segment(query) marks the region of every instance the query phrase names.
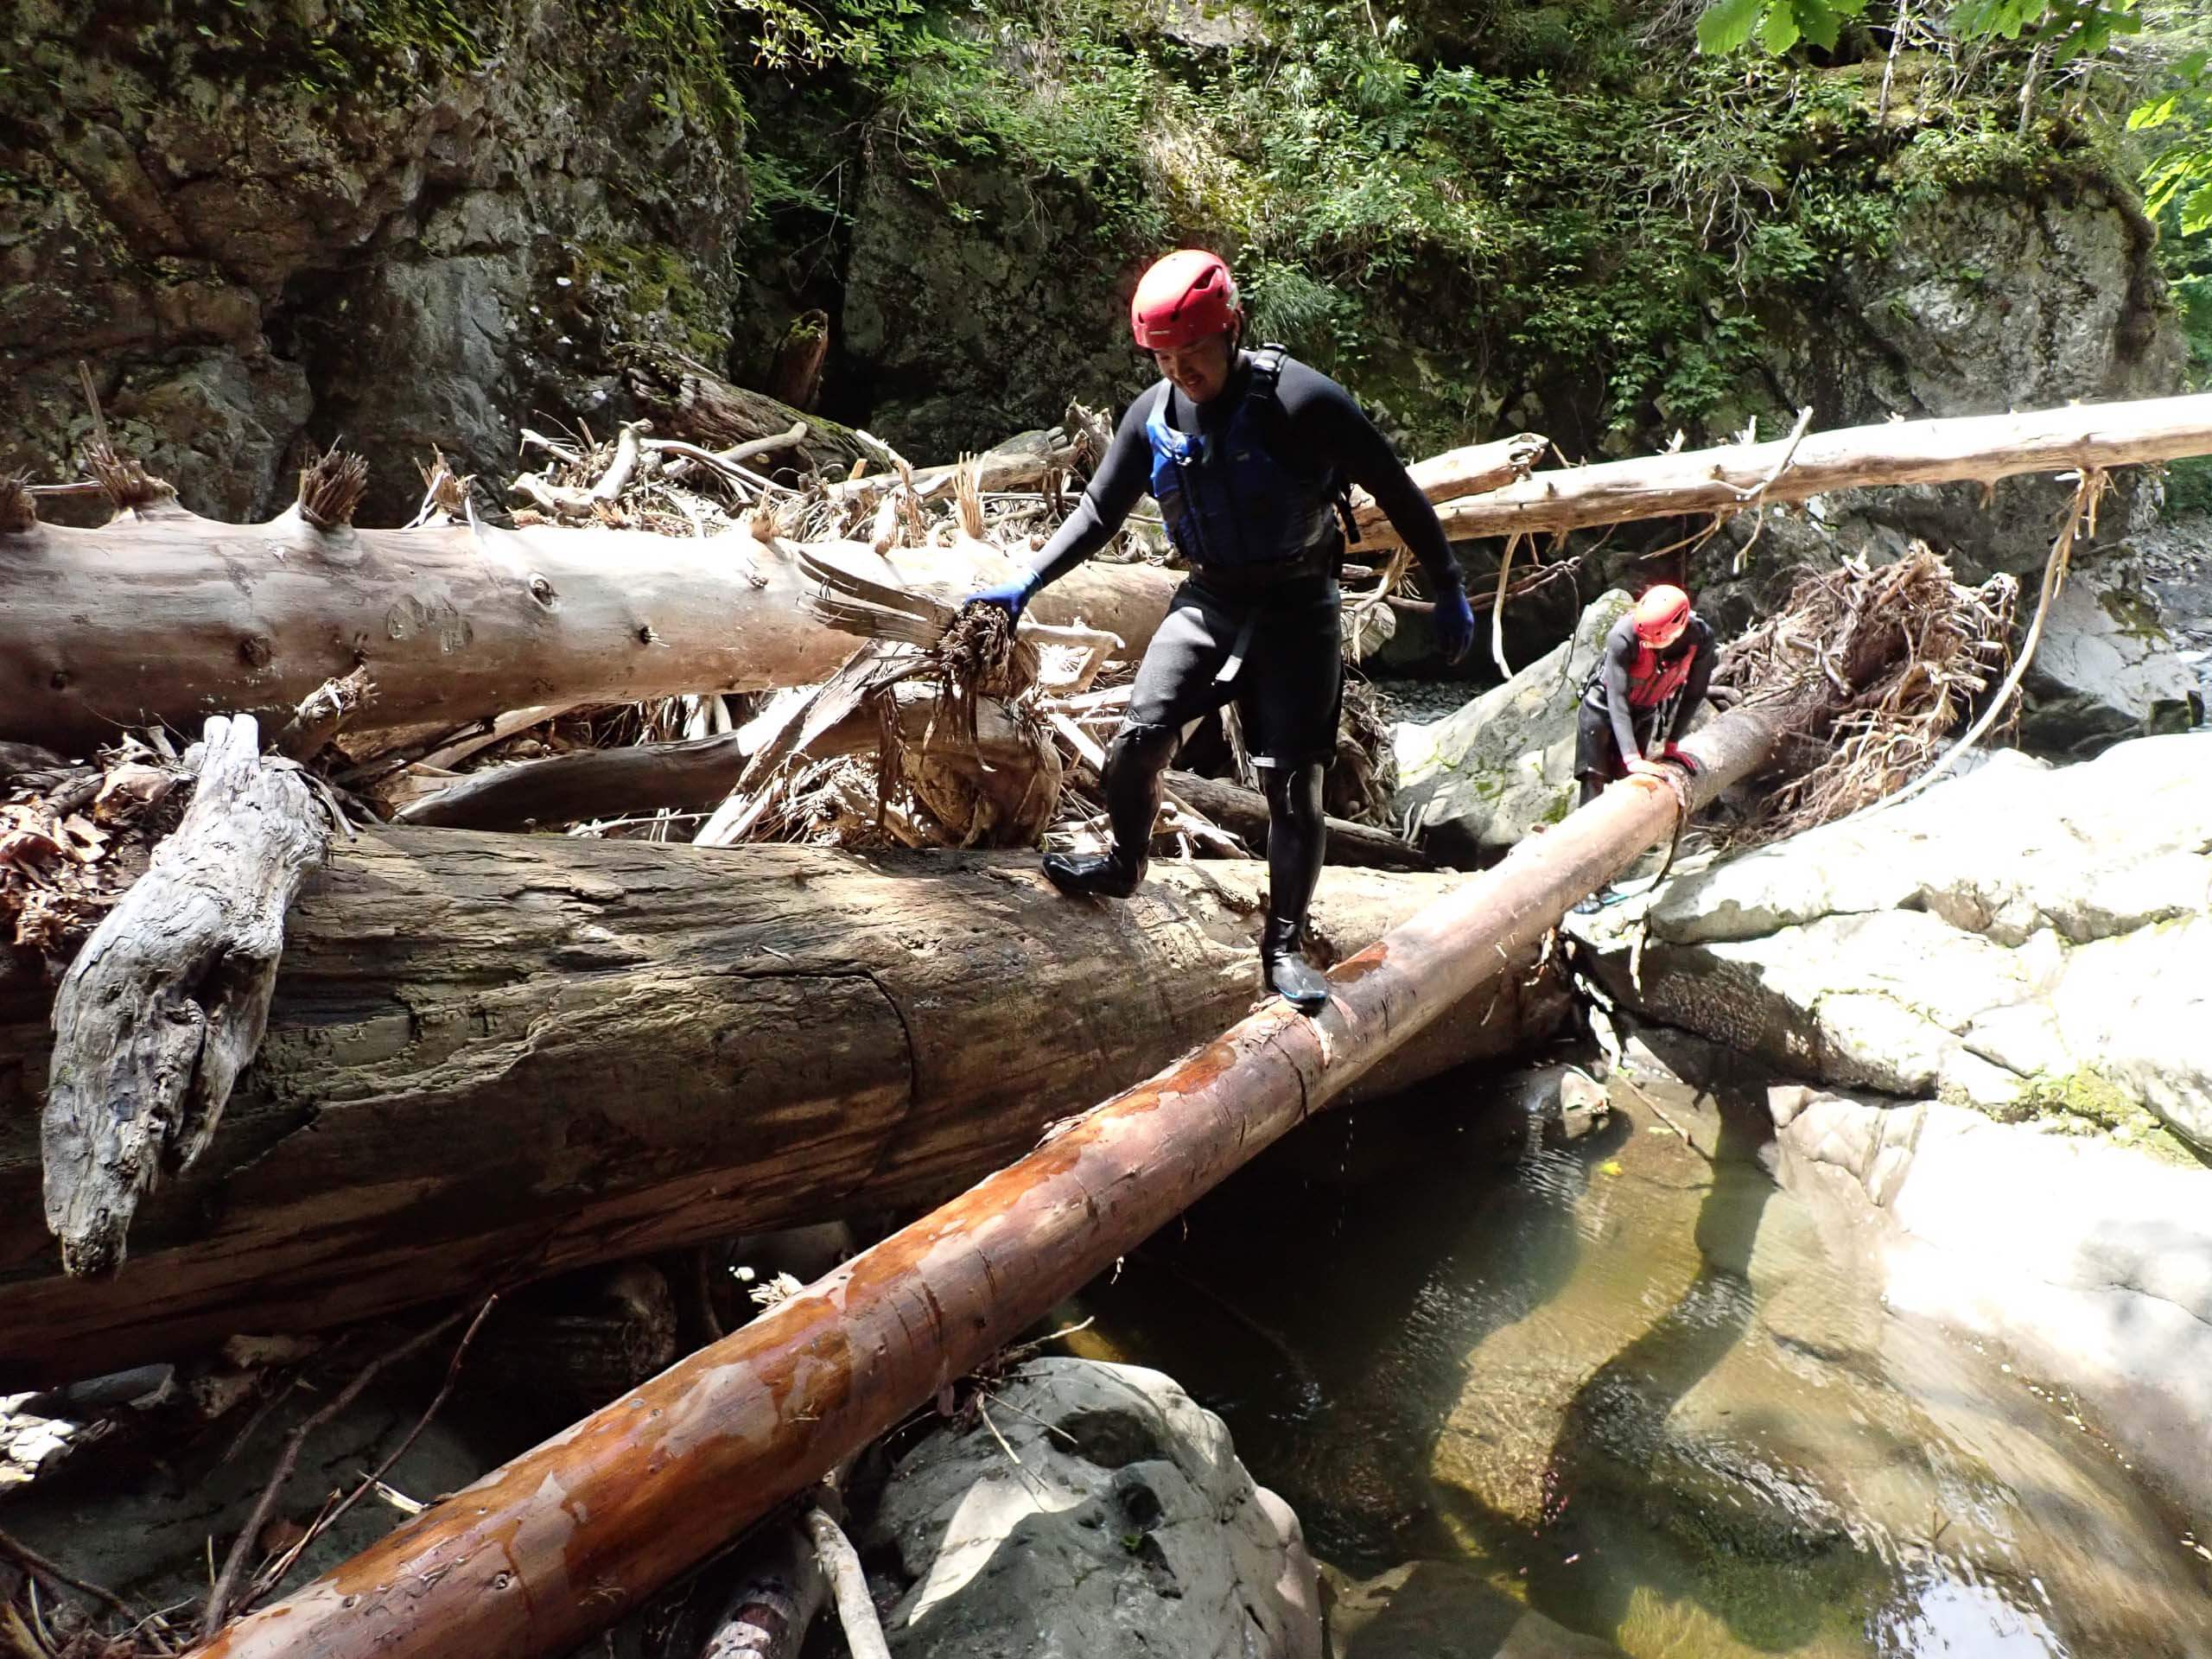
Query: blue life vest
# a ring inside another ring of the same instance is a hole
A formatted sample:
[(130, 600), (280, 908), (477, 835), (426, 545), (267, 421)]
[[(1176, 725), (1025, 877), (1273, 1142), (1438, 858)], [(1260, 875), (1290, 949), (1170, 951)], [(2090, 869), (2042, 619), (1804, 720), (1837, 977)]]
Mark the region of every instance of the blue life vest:
[(1277, 454), (1277, 435), (1287, 432), (1287, 417), (1275, 393), (1286, 347), (1265, 344), (1251, 353), (1248, 388), (1226, 423), (1215, 431), (1183, 432), (1167, 423), (1173, 392), (1163, 389), (1145, 426), (1152, 453), (1151, 485), (1170, 537), (1185, 559), (1194, 566), (1249, 569), (1271, 564), (1306, 566), (1334, 554), (1339, 531), (1334, 508), (1344, 488), (1334, 468), (1308, 474)]

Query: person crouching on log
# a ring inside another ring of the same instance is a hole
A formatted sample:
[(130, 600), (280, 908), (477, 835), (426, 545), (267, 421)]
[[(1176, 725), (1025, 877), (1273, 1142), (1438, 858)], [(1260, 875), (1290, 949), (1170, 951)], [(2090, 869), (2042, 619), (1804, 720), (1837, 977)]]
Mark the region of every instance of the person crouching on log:
[(1131, 404), (1079, 505), (1020, 578), (970, 596), (1019, 614), (1033, 594), (1103, 548), (1147, 492), (1156, 499), (1174, 546), (1192, 569), (1143, 657), (1126, 715), (1106, 751), (1103, 785), (1112, 842), (1103, 855), (1048, 854), (1044, 871), (1064, 893), (1126, 899), (1143, 878), (1163, 773), (1189, 724), (1234, 701), (1268, 802), (1269, 905), (1261, 949), (1269, 986), (1305, 1013), (1326, 1005), (1326, 982), (1304, 957), (1305, 918), (1324, 858), (1323, 769), (1335, 749), (1343, 686), (1338, 584), (1351, 484), (1368, 490), (1422, 567), (1445, 655), (1456, 662), (1471, 645), (1475, 624), (1459, 572), (1433, 506), (1344, 388), (1274, 345), (1240, 349), (1244, 318), (1229, 266), (1214, 254), (1185, 249), (1163, 257), (1143, 274), (1129, 315), (1137, 346), (1150, 353), (1164, 378)]
[(1578, 805), (1588, 804), (1608, 784), (1633, 772), (1659, 772), (1662, 762), (1671, 761), (1694, 770), (1694, 763), (1677, 747), (1707, 691), (1715, 658), (1713, 634), (1681, 588), (1663, 583), (1648, 590), (1608, 632), (1599, 662), (1587, 683), (1579, 713), (1575, 771), (1580, 785)]

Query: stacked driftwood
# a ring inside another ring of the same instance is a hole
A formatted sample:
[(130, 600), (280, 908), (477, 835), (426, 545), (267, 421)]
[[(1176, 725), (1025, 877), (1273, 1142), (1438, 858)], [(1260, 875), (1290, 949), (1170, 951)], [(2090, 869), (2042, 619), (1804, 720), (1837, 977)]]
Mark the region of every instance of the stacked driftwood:
[[(1009, 572), (1066, 500), (1079, 442), (1064, 430), (994, 461), (916, 470), (864, 434), (832, 434), (841, 464), (780, 470), (813, 428), (692, 377), (650, 425), (537, 440), (512, 526), (491, 522), (476, 492), (434, 466), (416, 524), (392, 532), (350, 526), (359, 472), (334, 453), (307, 472), (297, 506), (268, 526), (210, 525), (102, 443), (90, 459), (116, 520), (98, 532), (42, 525), (28, 490), (0, 489), (0, 657), (13, 677), (0, 738), (45, 746), (11, 792), (29, 823), (0, 875), (29, 868), (99, 925), (48, 1000), (18, 972), (0, 1009), (0, 1126), (30, 1122), (36, 1077), (49, 1079), (40, 1149), (0, 1139), (0, 1307), (11, 1375), (34, 1382), (200, 1348), (239, 1328), (315, 1329), (595, 1263), (842, 1211), (909, 1212), (1027, 1149), (1042, 1126), (1205, 1041), (1247, 1006), (1260, 868), (1249, 858), (1165, 868), (1154, 892), (1123, 910), (1067, 905), (1037, 881), (1030, 855), (852, 859), (823, 840), (988, 846), (1083, 832), (1078, 780), (1114, 718), (1116, 672), (1147, 639), (1176, 578), (1147, 561), (1095, 564), (1039, 598), (1031, 629), (1011, 638), (957, 608), (962, 594)], [(1021, 1263), (1020, 1294), (957, 1282), (990, 1305), (971, 1329), (914, 1317), (912, 1273), (969, 1271), (901, 1234), (834, 1300), (903, 1333), (864, 1379), (855, 1337), (829, 1365), (810, 1299), (726, 1381), (775, 1404), (756, 1491), (677, 1549), (659, 1510), (608, 1503), (639, 1529), (613, 1544), (617, 1599), (652, 1586), (781, 1493), (802, 1491), (888, 1412), (1099, 1256), (1389, 1058), (1418, 1066), (1507, 1046), (1525, 1024), (1500, 969), (1675, 811), (1641, 785), (1605, 814), (1565, 827), (1438, 923), (1392, 931), (1442, 889), (1438, 877), (1337, 872), (1323, 885), (1321, 931), (1352, 963), (1330, 1021), (1249, 1028), (962, 1214)], [(1509, 535), (1623, 518), (1744, 512), (1844, 484), (2112, 465), (2212, 448), (2212, 399), (1885, 429), (1529, 477), (1527, 441), (1444, 456), (1421, 469), (1452, 521)], [(1913, 640), (1887, 627), (1785, 709), (1745, 710), (1714, 737), (1713, 785), (1900, 685)], [(420, 1629), (524, 1652), (484, 1584), (438, 1566), (467, 1528), (423, 1534), (406, 1580), (456, 1604)], [(194, 738), (116, 760), (166, 779), (113, 789), (111, 834), (65, 760), (121, 730)], [(1257, 804), (1230, 782), (1178, 779), (1170, 834), (1222, 851)], [(532, 1546), (533, 1643), (575, 1637), (610, 1613), (541, 1582)], [(275, 1589), (299, 1541), (242, 1534), (226, 1578)], [(635, 1478), (627, 1427), (569, 1451), (618, 1487)], [(477, 1510), (524, 1526), (543, 1471), (519, 1466)], [(188, 817), (119, 899), (112, 877), (188, 795)], [(1351, 601), (1361, 623), (1393, 605), (1402, 558), (1386, 558)], [(356, 1651), (340, 1597), (316, 1601), (317, 1651)], [(529, 836), (371, 823), (387, 812), (430, 823), (596, 829)], [(295, 1639), (289, 1612), (233, 1628), (240, 1653)], [(1173, 1187), (1128, 1187), (1155, 1135)], [(43, 1173), (46, 1206), (67, 1277), (28, 1193)], [(1475, 963), (1450, 948), (1463, 923), (1485, 943)], [(723, 425), (683, 429), (677, 414), (712, 405)], [(1505, 559), (1491, 610), (1516, 588)], [(1005, 1231), (1000, 1197), (1029, 1218)]]

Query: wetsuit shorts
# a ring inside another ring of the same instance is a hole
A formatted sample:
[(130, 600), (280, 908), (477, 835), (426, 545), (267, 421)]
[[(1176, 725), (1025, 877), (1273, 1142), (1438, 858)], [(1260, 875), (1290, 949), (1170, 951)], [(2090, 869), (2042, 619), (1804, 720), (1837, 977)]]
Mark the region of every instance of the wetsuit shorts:
[(1338, 586), (1332, 576), (1302, 576), (1242, 594), (1210, 585), (1202, 571), (1179, 588), (1141, 664), (1125, 721), (1127, 726), (1177, 729), (1235, 701), (1249, 751), (1255, 765), (1288, 766), (1328, 760), (1335, 753), (1344, 680)]

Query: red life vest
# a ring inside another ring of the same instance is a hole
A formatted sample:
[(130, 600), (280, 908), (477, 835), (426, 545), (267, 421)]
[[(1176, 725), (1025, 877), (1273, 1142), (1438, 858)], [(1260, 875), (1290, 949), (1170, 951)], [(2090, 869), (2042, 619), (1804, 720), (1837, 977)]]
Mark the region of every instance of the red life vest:
[(1632, 707), (1639, 709), (1656, 708), (1679, 692), (1686, 682), (1696, 654), (1694, 646), (1686, 637), (1680, 650), (1671, 658), (1640, 643), (1629, 670), (1629, 699)]

